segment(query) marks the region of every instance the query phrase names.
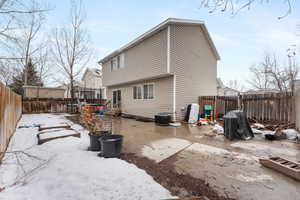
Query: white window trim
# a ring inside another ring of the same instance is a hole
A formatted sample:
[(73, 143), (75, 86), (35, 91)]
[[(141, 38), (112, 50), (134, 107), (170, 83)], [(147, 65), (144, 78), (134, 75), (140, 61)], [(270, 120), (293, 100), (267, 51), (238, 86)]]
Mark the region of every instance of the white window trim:
[[(154, 100), (155, 98), (155, 83), (154, 82), (151, 82), (142, 84), (143, 85), (142, 89), (143, 97), (142, 95), (143, 99), (143, 100), (148, 100), (146, 101), (150, 100)], [(148, 98), (146, 99), (144, 97), (144, 85), (153, 85), (153, 98), (149, 99)]]
[[(111, 58), (110, 62), (110, 66), (111, 72), (120, 70), (125, 68), (125, 55), (126, 54), (122, 53), (118, 55), (112, 58)], [(115, 60), (116, 64), (116, 68), (114, 69), (112, 65), (112, 64)]]
[(116, 61), (116, 66), (117, 64), (117, 60), (116, 57), (114, 57), (110, 60), (110, 64), (111, 72), (119, 70), (117, 68), (117, 65), (116, 67), (116, 69), (114, 69), (113, 64), (114, 61)]
[(120, 65), (118, 69), (124, 69), (125, 67), (125, 55), (126, 54), (122, 53), (120, 55), (119, 53), (120, 59), (120, 64), (119, 62)]
[[(134, 85), (132, 87), (132, 96), (133, 100), (144, 100), (149, 101), (150, 99), (150, 101), (155, 99), (155, 83), (153, 82), (149, 82), (151, 83), (146, 83)], [(149, 99), (147, 98), (146, 100), (144, 97), (144, 85), (153, 85), (153, 98)], [(134, 87), (141, 87), (141, 99), (134, 99)]]
[[(137, 101), (138, 100), (143, 100), (143, 84), (139, 84), (137, 85), (133, 85), (132, 88), (132, 96), (133, 100)], [(134, 87), (141, 87), (141, 98), (140, 99), (138, 98), (135, 99), (134, 96)]]

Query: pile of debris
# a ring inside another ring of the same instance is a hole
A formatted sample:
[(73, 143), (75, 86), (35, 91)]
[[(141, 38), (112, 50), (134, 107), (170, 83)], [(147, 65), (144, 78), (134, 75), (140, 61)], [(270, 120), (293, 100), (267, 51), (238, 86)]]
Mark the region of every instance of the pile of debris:
[(279, 140), (283, 139), (294, 140), (300, 140), (300, 135), (298, 131), (296, 130), (295, 129), (295, 124), (268, 124), (264, 125), (256, 122), (251, 125), (252, 129), (255, 134), (262, 134), (268, 140)]
[[(300, 134), (295, 128), (295, 124), (269, 124), (264, 124), (256, 122), (256, 120), (253, 124), (253, 120), (248, 120), (252, 122), (251, 124), (251, 128), (252, 132), (256, 135), (262, 135), (268, 140), (278, 140), (285, 139), (295, 141), (300, 141)], [(224, 121), (220, 121), (216, 123), (207, 123), (214, 126), (212, 131), (216, 134), (224, 134)]]
[(254, 127), (255, 128), (260, 130), (261, 129), (274, 131), (279, 128), (282, 129), (295, 129), (296, 127), (295, 123), (288, 123), (282, 122), (280, 123), (276, 122), (272, 122), (264, 121), (260, 122), (256, 120), (252, 119), (249, 119), (249, 121)]

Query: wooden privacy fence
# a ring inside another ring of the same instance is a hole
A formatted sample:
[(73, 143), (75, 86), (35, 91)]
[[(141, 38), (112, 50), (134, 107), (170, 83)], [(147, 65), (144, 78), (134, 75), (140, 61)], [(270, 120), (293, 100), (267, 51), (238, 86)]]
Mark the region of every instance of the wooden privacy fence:
[[(22, 109), (24, 114), (37, 113), (61, 113), (72, 112), (76, 111), (72, 105), (71, 107), (72, 101), (70, 98), (65, 98), (61, 99), (55, 98), (51, 99), (45, 98), (24, 98), (23, 101), (22, 106), (23, 104)], [(86, 101), (87, 103), (98, 104), (104, 104), (106, 100), (100, 99), (89, 99), (87, 100)], [(85, 101), (84, 99), (80, 99), (79, 101), (81, 102)]]
[(220, 114), (222, 115), (232, 110), (236, 110), (238, 107), (238, 100), (237, 96), (200, 96), (199, 99), (200, 112), (202, 115), (203, 111), (204, 105), (211, 105), (214, 111), (216, 110), (215, 115), (216, 116), (218, 116)]
[(21, 116), (22, 112), (22, 101), (21, 96), (18, 95), (13, 92), (9, 89), (5, 87), (1, 82), (0, 85), (0, 161), (1, 161), (3, 157), (9, 143), (10, 137), (14, 134), (17, 123)]
[(248, 118), (266, 121), (276, 121), (294, 123), (295, 121), (295, 102), (292, 93), (268, 93), (270, 94), (250, 95), (245, 95), (241, 96), (241, 102), (242, 110), (246, 113)]
[(244, 111), (249, 119), (253, 119), (265, 121), (273, 121), (293, 123), (295, 122), (295, 103), (293, 95), (290, 93), (270, 93), (266, 94), (255, 94), (251, 95), (229, 96), (199, 96), (200, 113), (203, 113), (203, 105), (212, 105), (214, 112), (214, 116), (223, 115), (230, 111), (239, 109)]

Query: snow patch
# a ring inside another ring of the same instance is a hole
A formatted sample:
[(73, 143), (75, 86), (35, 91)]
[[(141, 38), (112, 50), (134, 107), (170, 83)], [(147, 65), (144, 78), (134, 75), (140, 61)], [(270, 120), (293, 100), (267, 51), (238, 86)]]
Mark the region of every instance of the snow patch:
[(263, 175), (262, 173), (262, 175), (252, 176), (248, 176), (241, 174), (239, 174), (235, 177), (234, 178), (236, 179), (243, 182), (258, 182), (271, 181), (273, 180), (272, 176), (267, 175)]
[(242, 153), (236, 152), (232, 152), (225, 149), (220, 148), (209, 145), (197, 143), (194, 143), (185, 150), (196, 152), (203, 153), (201, 154), (208, 155), (217, 154), (221, 155), (221, 156), (225, 154), (232, 157), (236, 159), (243, 160), (254, 161), (258, 161), (259, 159), (258, 157)]
[[(81, 199), (97, 200), (100, 199), (123, 199), (127, 200), (136, 199), (166, 199), (171, 198), (170, 193), (164, 188), (153, 180), (145, 171), (138, 168), (134, 165), (119, 159), (106, 159), (98, 157), (96, 152), (90, 152), (86, 150), (89, 144), (89, 139), (86, 131), (81, 127), (75, 127), (81, 130), (81, 138), (70, 137), (51, 141), (37, 146), (36, 135), (38, 132), (37, 128), (31, 128), (17, 129), (9, 146), (9, 151), (14, 152), (18, 150), (22, 151), (38, 158), (29, 157), (21, 153), (19, 156), (19, 165), (15, 153), (6, 153), (2, 164), (0, 167), (0, 187), (5, 187), (4, 191), (0, 192), (0, 200), (22, 200), (26, 199), (35, 200), (49, 200), (58, 199), (62, 200)], [(48, 126), (56, 125), (61, 122), (70, 122), (61, 115), (40, 114), (38, 115), (23, 115), (20, 123), (42, 123)]]
[(270, 154), (271, 155), (281, 155), (296, 156), (298, 152), (299, 151), (297, 151), (293, 149), (278, 148), (272, 147), (268, 144), (266, 144), (266, 145), (255, 142), (248, 143), (246, 142), (237, 142), (235, 143), (230, 145), (230, 146), (235, 147), (252, 151), (253, 150), (258, 151), (262, 151)]
[(230, 152), (224, 149), (208, 145), (197, 143), (195, 143), (193, 144), (186, 149), (186, 150), (190, 151), (194, 151), (206, 154), (212, 154), (210, 153), (219, 154), (225, 154), (230, 153)]

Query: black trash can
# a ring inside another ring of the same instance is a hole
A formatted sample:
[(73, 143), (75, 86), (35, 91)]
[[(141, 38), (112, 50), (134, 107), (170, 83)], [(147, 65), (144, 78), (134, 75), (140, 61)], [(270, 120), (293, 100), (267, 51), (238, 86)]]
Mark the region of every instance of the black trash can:
[(108, 131), (101, 131), (98, 133), (97, 131), (97, 134), (89, 134), (90, 138), (90, 145), (88, 149), (88, 150), (93, 151), (100, 151), (101, 149), (101, 144), (99, 140), (102, 137), (106, 135), (108, 135), (112, 133)]
[(227, 139), (232, 140), (237, 138), (236, 134), (238, 127), (238, 118), (234, 113), (230, 112), (223, 117), (224, 121), (224, 135)]
[(101, 145), (99, 141), (99, 140), (101, 136), (102, 135), (89, 135), (90, 137), (90, 145), (88, 149), (88, 150), (93, 151), (100, 151), (101, 149)]
[(113, 134), (115, 135), (107, 135), (100, 138), (99, 139), (99, 140), (101, 144), (101, 151), (99, 155), (106, 158), (110, 158), (119, 157), (121, 153), (123, 140), (123, 136), (121, 135)]
[(228, 112), (223, 118), (224, 120), (224, 135), (227, 139), (232, 140), (237, 139), (248, 140), (253, 138), (255, 136), (254, 135), (251, 128), (246, 116), (244, 112), (237, 110), (236, 110)]
[(168, 126), (171, 121), (171, 113), (163, 112), (165, 113), (159, 113), (156, 115), (155, 116), (155, 123), (158, 125), (164, 126)]

